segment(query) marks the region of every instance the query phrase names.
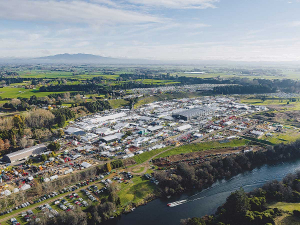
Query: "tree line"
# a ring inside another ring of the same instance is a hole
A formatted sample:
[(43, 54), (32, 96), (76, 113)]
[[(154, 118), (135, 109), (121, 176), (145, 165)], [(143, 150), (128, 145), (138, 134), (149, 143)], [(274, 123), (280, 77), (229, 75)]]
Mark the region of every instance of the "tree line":
[[(276, 208), (272, 209), (267, 207), (268, 204), (276, 202), (283, 202), (300, 203), (300, 173), (299, 171), (293, 174), (289, 174), (280, 181), (274, 180), (269, 182), (249, 193), (245, 193), (243, 189), (238, 190), (234, 192), (227, 198), (225, 203), (218, 208), (217, 212), (213, 215), (208, 217), (187, 219), (182, 221), (182, 225), (241, 225), (239, 224), (248, 225), (258, 225), (275, 224), (275, 217), (282, 215), (282, 212)], [(293, 212), (295, 216), (300, 217), (300, 211), (294, 210)]]
[(194, 189), (201, 190), (210, 186), (217, 180), (220, 179), (229, 178), (244, 171), (250, 170), (258, 166), (268, 163), (273, 163), (285, 161), (298, 158), (300, 157), (300, 140), (287, 145), (281, 144), (270, 147), (266, 150), (262, 150), (254, 152), (253, 151), (245, 153), (205, 162), (199, 165), (190, 166), (186, 163), (179, 164), (176, 168), (166, 171), (156, 172), (155, 176), (159, 183), (161, 193), (165, 196), (173, 195), (177, 193), (181, 193), (187, 190), (192, 190)]

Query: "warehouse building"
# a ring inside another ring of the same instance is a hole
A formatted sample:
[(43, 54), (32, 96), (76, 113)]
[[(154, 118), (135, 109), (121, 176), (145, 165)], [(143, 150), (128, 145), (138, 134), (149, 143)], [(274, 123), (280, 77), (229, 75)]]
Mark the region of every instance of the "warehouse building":
[(178, 112), (172, 114), (173, 117), (180, 120), (185, 120), (185, 121), (189, 120), (194, 117), (208, 116), (213, 114), (213, 112), (210, 108), (206, 107), (201, 107), (203, 108), (193, 108), (191, 109)]
[(46, 150), (47, 150), (47, 148), (44, 144), (40, 144), (40, 145), (33, 146), (29, 148), (26, 148), (22, 150), (8, 154), (4, 156), (3, 156), (2, 160), (6, 162), (11, 163), (24, 159), (25, 159), (32, 155), (37, 154), (35, 155), (40, 154)]

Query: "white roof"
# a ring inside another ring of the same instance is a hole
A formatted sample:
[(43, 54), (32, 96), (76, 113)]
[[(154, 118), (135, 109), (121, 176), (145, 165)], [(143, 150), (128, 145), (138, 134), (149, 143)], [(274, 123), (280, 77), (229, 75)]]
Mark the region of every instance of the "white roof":
[(87, 168), (91, 167), (92, 165), (86, 162), (83, 162), (81, 165), (82, 167)]
[(66, 132), (65, 133), (71, 134), (82, 131), (84, 130), (74, 127), (70, 127), (64, 131)]
[(47, 147), (43, 144), (38, 144), (40, 145), (31, 146), (33, 147), (26, 148), (22, 150), (8, 154), (6, 156), (11, 158), (12, 157), (13, 157), (24, 154), (25, 153), (33, 151), (39, 148), (45, 148)]
[(188, 129), (192, 127), (190, 124), (186, 124), (186, 125), (181, 126), (177, 128), (178, 131), (182, 131)]
[(148, 130), (151, 131), (155, 131), (163, 128), (163, 126), (159, 126), (161, 125), (158, 126), (148, 127)]
[(22, 191), (30, 189), (32, 187), (28, 184), (23, 185), (20, 189), (22, 190)]

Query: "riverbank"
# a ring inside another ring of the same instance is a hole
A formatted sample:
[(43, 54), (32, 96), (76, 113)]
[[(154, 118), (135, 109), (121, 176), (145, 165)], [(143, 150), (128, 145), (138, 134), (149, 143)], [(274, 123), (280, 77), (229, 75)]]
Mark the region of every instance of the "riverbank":
[[(300, 168), (300, 160), (263, 166), (252, 170), (244, 172), (227, 180), (223, 179), (216, 182), (209, 188), (199, 192), (191, 192), (176, 196), (172, 196), (170, 199), (158, 198), (152, 201), (148, 202), (145, 206), (136, 208), (133, 212), (126, 215), (124, 214), (116, 218), (103, 222), (103, 225), (141, 225), (139, 224), (148, 225), (167, 225), (165, 224), (179, 225), (181, 219), (187, 218), (198, 217), (214, 214), (219, 206), (225, 202), (230, 193), (241, 188), (242, 187), (247, 193), (257, 188), (262, 186), (269, 181), (276, 180), (282, 180), (284, 176), (290, 173), (293, 173)], [(169, 202), (179, 201), (182, 200), (189, 200), (185, 203), (175, 207), (166, 207)]]

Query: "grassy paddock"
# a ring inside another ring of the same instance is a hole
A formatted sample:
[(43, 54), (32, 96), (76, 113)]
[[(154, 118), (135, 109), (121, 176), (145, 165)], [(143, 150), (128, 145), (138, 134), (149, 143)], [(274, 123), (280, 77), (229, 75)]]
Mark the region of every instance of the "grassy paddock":
[(171, 147), (166, 147), (164, 148), (156, 149), (149, 152), (147, 152), (137, 155), (136, 155), (132, 158), (139, 164), (145, 162), (155, 155), (160, 153), (164, 151), (169, 148)]
[(157, 158), (175, 155), (181, 154), (183, 153), (184, 154), (194, 152), (202, 151), (219, 148), (230, 147), (237, 147), (246, 145), (250, 141), (243, 139), (235, 139), (237, 140), (233, 140), (227, 143), (220, 143), (215, 141), (213, 142), (198, 143), (194, 144), (189, 144), (177, 147), (163, 153), (155, 157), (155, 159)]
[(122, 183), (121, 185), (121, 189), (118, 193), (118, 197), (119, 196), (121, 201), (121, 205), (125, 207), (129, 204), (133, 203), (140, 204), (138, 203), (143, 203), (143, 199), (148, 195), (151, 193), (155, 193), (156, 187), (156, 186), (149, 181), (139, 176), (134, 176), (134, 177), (128, 184)]
[(300, 203), (290, 203), (282, 202), (278, 202), (273, 204), (268, 205), (269, 208), (276, 208), (280, 209), (284, 211), (287, 211), (292, 212), (294, 210), (300, 210)]

